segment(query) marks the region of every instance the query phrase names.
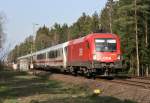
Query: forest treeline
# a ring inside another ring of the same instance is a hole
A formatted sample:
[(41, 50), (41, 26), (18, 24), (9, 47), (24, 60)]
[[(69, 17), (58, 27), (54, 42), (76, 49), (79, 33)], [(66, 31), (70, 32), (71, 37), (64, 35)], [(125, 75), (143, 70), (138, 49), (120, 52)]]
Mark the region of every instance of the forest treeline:
[[(5, 39), (5, 35), (3, 26), (4, 24), (4, 16), (0, 11), (0, 52), (1, 54), (1, 50), (3, 46)], [(1, 56), (0, 55), (0, 57), (1, 57)]]
[(5, 36), (3, 25), (4, 27), (4, 23), (5, 19), (4, 21), (4, 16), (0, 11), (0, 71), (3, 67), (3, 60), (5, 56), (3, 52), (5, 51), (3, 51), (5, 39), (6, 35)]
[(13, 62), (16, 61), (17, 57), (18, 57), (31, 53), (31, 51), (37, 51), (57, 44), (62, 43), (66, 41), (84, 36), (90, 33), (98, 31), (101, 32), (107, 32), (114, 33), (119, 35), (121, 39), (121, 47), (123, 55), (123, 57), (126, 62), (128, 66), (129, 72), (132, 73), (140, 75), (140, 73), (147, 73), (150, 68), (150, 47), (149, 43), (150, 39), (150, 0), (108, 0), (105, 6), (101, 12), (100, 10), (100, 13), (95, 12), (92, 16), (90, 16), (85, 13), (84, 13), (79, 17), (77, 21), (70, 26), (66, 24), (60, 25), (59, 23), (55, 23), (51, 28), (46, 27), (45, 25), (37, 30), (35, 39), (35, 41), (33, 36), (30, 36), (25, 39), (25, 41), (18, 45), (13, 49), (9, 55), (9, 60)]

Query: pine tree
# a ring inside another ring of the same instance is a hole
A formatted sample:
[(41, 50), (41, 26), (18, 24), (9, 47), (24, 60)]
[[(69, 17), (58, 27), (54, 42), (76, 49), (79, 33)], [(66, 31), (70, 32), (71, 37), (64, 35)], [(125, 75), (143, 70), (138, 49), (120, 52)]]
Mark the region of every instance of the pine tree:
[(95, 32), (99, 30), (100, 23), (99, 22), (99, 16), (97, 12), (95, 12), (92, 16), (91, 31)]
[(41, 27), (43, 28), (39, 28), (39, 31), (38, 29), (35, 41), (36, 45), (36, 49), (39, 50), (43, 49), (49, 46), (50, 46), (51, 39), (52, 39), (49, 34), (49, 28), (48, 28), (45, 26)]

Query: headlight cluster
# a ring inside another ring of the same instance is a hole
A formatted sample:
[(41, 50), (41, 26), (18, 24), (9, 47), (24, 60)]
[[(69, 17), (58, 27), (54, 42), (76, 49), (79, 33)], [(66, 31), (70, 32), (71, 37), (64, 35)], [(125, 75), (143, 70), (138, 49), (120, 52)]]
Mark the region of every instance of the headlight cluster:
[(93, 54), (93, 60), (97, 60), (97, 55), (95, 54)]
[(121, 58), (121, 56), (119, 55), (117, 55), (117, 59), (120, 60)]

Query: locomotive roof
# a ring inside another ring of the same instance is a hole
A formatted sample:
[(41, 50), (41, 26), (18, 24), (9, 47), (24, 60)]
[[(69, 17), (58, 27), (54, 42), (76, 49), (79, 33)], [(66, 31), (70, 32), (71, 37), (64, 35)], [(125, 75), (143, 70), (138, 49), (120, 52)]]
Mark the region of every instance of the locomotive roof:
[(71, 44), (74, 44), (79, 43), (84, 41), (84, 40), (97, 35), (101, 35), (102, 38), (108, 38), (106, 37), (110, 38), (114, 37), (112, 38), (117, 38), (117, 35), (116, 34), (108, 33), (92, 33), (90, 34), (89, 34), (83, 37), (76, 39), (70, 41)]
[(117, 35), (112, 33), (94, 33), (87, 35), (87, 38), (89, 36), (93, 36), (97, 35), (106, 36), (107, 37), (108, 36), (117, 37)]

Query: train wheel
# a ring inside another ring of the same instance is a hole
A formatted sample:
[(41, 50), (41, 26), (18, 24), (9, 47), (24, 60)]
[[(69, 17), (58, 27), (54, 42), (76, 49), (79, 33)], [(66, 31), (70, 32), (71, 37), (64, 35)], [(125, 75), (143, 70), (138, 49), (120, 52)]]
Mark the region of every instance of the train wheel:
[(79, 75), (84, 76), (84, 70), (81, 70), (81, 74)]
[(73, 68), (74, 72), (74, 76), (77, 76), (78, 74), (78, 68), (76, 67)]
[(77, 69), (74, 67), (70, 67), (70, 73), (75, 76), (77, 76)]
[(70, 67), (70, 70), (69, 70), (72, 75), (74, 75), (74, 72), (73, 67)]
[(91, 78), (92, 77), (92, 73), (88, 68), (84, 73), (85, 77), (87, 78)]
[(95, 79), (96, 79), (96, 73), (94, 72), (92, 72), (92, 78)]
[(86, 75), (87, 78), (90, 78), (91, 77), (90, 72), (87, 72)]

